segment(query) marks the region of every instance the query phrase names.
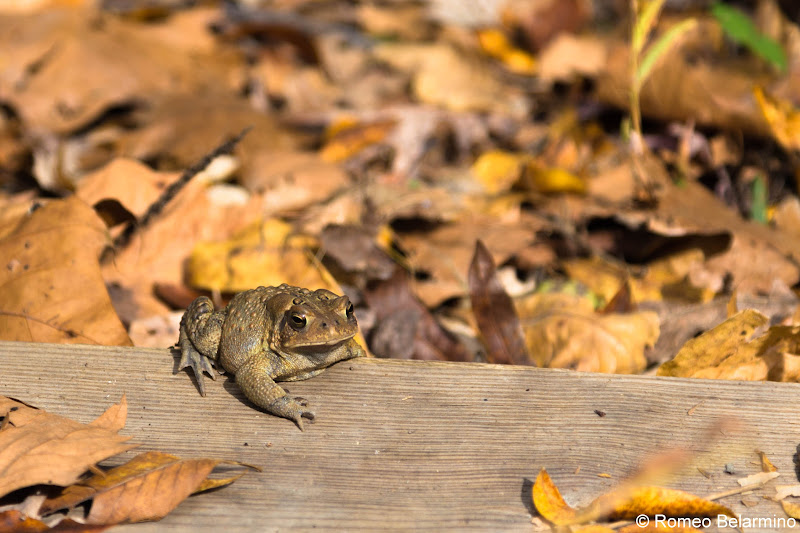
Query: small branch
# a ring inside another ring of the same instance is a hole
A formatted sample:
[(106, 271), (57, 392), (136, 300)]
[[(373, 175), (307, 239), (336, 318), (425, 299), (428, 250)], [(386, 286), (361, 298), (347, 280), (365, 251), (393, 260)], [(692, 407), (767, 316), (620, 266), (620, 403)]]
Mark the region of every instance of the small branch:
[(173, 182), (148, 209), (138, 222), (128, 225), (122, 233), (113, 241), (113, 250), (121, 250), (127, 247), (135, 233), (147, 227), (154, 218), (161, 214), (166, 206), (191, 179), (205, 169), (213, 160), (222, 155), (231, 153), (244, 136), (250, 131), (251, 127), (243, 129), (237, 136), (222, 144), (206, 155), (199, 161), (184, 171), (180, 178)]

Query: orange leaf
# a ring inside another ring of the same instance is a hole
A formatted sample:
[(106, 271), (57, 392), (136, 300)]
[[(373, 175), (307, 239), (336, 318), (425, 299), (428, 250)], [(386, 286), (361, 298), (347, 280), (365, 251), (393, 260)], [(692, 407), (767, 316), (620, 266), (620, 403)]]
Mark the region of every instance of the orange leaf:
[(532, 490), (533, 502), (536, 509), (542, 517), (554, 524), (559, 525), (567, 525), (575, 523), (577, 515), (576, 510), (567, 504), (554, 484), (544, 468), (542, 468), (535, 482)]
[(658, 514), (675, 517), (714, 517), (721, 514), (736, 518), (732, 510), (724, 506), (679, 490), (659, 487), (641, 487), (632, 489), (627, 495), (622, 495), (613, 493), (599, 497), (591, 504), (589, 508), (602, 508), (609, 504), (611, 498), (610, 513), (610, 518), (615, 520), (624, 519), (632, 519), (639, 515), (654, 516)]
[(130, 437), (118, 435), (117, 431), (124, 423), (125, 401), (124, 396), (118, 406), (113, 406), (93, 423), (87, 425), (27, 406), (19, 402), (0, 396), (0, 416), (6, 416), (6, 422), (0, 430), (0, 497), (19, 488), (40, 484), (71, 485), (91, 466), (104, 459), (135, 447), (125, 443)]
[(34, 342), (60, 342), (111, 345), (132, 345), (130, 340), (112, 305), (100, 268), (98, 258), (101, 251), (108, 243), (108, 234), (103, 222), (89, 205), (74, 196), (65, 199), (49, 201), (45, 205), (7, 225), (12, 230), (5, 234), (6, 228), (0, 229), (0, 257), (7, 258), (0, 272), (0, 339)]
[(229, 484), (242, 474), (221, 480), (205, 480), (213, 469), (221, 463), (241, 465), (234, 462), (212, 459), (181, 459), (175, 456), (158, 452), (148, 452), (139, 455), (127, 463), (91, 478), (80, 484), (68, 487), (57, 497), (46, 501), (42, 508), (43, 513), (65, 508), (71, 508), (89, 499), (93, 500), (87, 523), (96, 524), (115, 524), (125, 522), (136, 522), (161, 519), (192, 493)]

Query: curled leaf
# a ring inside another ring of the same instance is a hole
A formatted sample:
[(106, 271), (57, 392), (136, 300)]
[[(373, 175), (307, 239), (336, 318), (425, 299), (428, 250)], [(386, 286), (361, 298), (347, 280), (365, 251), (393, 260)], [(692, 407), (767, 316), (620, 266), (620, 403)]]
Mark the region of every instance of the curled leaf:
[(554, 524), (559, 525), (567, 525), (575, 523), (577, 518), (576, 510), (568, 505), (544, 468), (542, 468), (535, 482), (532, 490), (533, 502), (536, 509), (542, 517)]

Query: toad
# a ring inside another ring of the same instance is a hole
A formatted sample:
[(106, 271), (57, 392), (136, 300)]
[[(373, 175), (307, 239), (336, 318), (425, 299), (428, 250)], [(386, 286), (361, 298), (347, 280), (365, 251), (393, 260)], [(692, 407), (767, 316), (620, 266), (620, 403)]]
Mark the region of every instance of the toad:
[(215, 379), (211, 362), (234, 375), (238, 386), (252, 403), (271, 414), (293, 420), (302, 431), (304, 417), (313, 421), (314, 415), (303, 398), (292, 398), (275, 382), (309, 379), (336, 362), (365, 355), (365, 351), (355, 339), (358, 327), (350, 300), (325, 289), (311, 290), (283, 284), (277, 287), (260, 287), (237, 294), (224, 309), (215, 312), (211, 300), (204, 296), (193, 301), (181, 319), (179, 345), (181, 353), (180, 369), (190, 367), (195, 375), (201, 395), (205, 396), (203, 372)]

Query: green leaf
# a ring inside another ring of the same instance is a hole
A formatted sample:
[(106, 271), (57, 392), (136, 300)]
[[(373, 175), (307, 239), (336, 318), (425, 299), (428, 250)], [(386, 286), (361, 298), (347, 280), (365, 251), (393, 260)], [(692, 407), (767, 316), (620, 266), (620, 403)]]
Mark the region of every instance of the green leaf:
[(752, 180), (752, 191), (751, 218), (756, 222), (763, 224), (767, 224), (767, 189), (765, 177), (758, 175)]
[(785, 72), (788, 67), (788, 63), (785, 52), (779, 43), (758, 31), (752, 21), (745, 13), (734, 7), (728, 6), (721, 2), (715, 2), (712, 6), (711, 11), (728, 37), (735, 42), (746, 47), (752, 52), (773, 65), (781, 72)]
[(636, 73), (636, 78), (635, 82), (641, 86), (648, 77), (659, 58), (662, 57), (677, 40), (680, 36), (696, 26), (697, 22), (693, 17), (682, 21), (671, 28), (654, 43), (647, 50)]

